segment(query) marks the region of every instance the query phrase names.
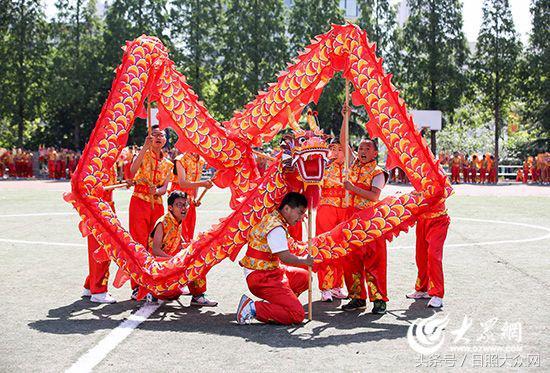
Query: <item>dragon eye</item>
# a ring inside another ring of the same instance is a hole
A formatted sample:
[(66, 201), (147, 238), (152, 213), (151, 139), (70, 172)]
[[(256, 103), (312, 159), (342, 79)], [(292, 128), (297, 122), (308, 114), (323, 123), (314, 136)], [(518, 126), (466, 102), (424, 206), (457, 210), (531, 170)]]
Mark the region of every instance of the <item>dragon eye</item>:
[(308, 140), (304, 137), (299, 137), (297, 140), (299, 144), (303, 144)]

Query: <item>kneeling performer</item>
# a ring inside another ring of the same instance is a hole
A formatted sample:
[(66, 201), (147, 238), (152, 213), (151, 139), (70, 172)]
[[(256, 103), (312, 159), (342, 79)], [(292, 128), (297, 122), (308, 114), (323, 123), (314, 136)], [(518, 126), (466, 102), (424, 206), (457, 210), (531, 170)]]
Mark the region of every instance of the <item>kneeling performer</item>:
[[(267, 215), (250, 231), (248, 249), (240, 264), (244, 268), (247, 284), (252, 294), (264, 300), (255, 302), (244, 294), (241, 299), (237, 311), (237, 323), (246, 324), (254, 318), (261, 322), (288, 325), (302, 322), (306, 313), (297, 297), (308, 288), (308, 270), (291, 266), (313, 266), (313, 257), (300, 258), (289, 252), (288, 243), (288, 227), (293, 225), (302, 220), (307, 208), (308, 203), (306, 197), (300, 193), (290, 192), (283, 199), (277, 210)], [(281, 265), (281, 261), (290, 266)]]

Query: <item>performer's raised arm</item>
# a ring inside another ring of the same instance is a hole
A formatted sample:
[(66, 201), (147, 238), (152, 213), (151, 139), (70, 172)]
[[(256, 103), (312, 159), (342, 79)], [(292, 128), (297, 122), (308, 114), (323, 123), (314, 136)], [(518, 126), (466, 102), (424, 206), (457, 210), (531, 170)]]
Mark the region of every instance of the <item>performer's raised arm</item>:
[(146, 152), (150, 147), (153, 141), (153, 136), (151, 135), (146, 137), (145, 141), (143, 146), (136, 157), (133, 160), (130, 169), (130, 175), (133, 179), (135, 176), (141, 165)]
[(353, 162), (356, 156), (350, 144), (349, 139), (346, 134), (350, 132), (346, 130), (346, 126), (349, 126), (349, 116), (351, 113), (351, 109), (349, 105), (344, 104), (341, 113), (343, 118), (341, 127), (340, 132), (340, 143), (344, 152), (347, 146), (349, 157), (349, 165)]

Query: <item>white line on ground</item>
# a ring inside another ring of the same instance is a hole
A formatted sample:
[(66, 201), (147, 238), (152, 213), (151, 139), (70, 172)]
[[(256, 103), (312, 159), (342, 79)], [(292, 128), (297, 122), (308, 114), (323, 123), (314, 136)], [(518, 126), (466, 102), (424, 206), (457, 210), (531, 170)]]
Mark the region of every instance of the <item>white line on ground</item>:
[(114, 329), (96, 345), (78, 359), (66, 372), (75, 373), (89, 372), (107, 356), (110, 352), (133, 332), (133, 330), (149, 317), (159, 308), (162, 303), (160, 300), (158, 304), (150, 303), (146, 303), (139, 308), (137, 312), (133, 314)]
[(37, 245), (58, 246), (80, 247), (85, 247), (88, 245), (76, 243), (49, 242), (41, 241), (30, 241), (22, 240), (4, 239), (0, 238), (0, 242), (1, 242), (30, 245)]
[[(57, 216), (72, 215), (77, 216), (77, 212), (52, 212), (50, 213), (33, 213), (13, 214), (9, 214), (1, 215), (0, 213), (0, 218), (24, 217), (45, 216)], [(216, 210), (202, 209), (200, 213), (230, 213), (234, 210)], [(117, 211), (117, 214), (126, 214), (130, 211)]]
[[(470, 218), (454, 217), (451, 219), (459, 220), (488, 223), (513, 225), (536, 229), (542, 230), (548, 232), (546, 235), (538, 237), (525, 239), (478, 242), (461, 244), (445, 244), (445, 247), (464, 247), (481, 246), (501, 244), (533, 242), (550, 239), (550, 228), (542, 226), (524, 223), (513, 222)], [(13, 243), (17, 244), (59, 246), (80, 247), (86, 247), (86, 244), (72, 243), (53, 242), (39, 241), (32, 241), (8, 239), (0, 238), (0, 242)], [(408, 246), (391, 246), (392, 249), (410, 249), (415, 247), (413, 244)], [(22, 214), (18, 217), (27, 216), (36, 216), (32, 214)], [(222, 212), (226, 210), (208, 210), (211, 212)], [(0, 215), (0, 218), (9, 216), (7, 215)], [(59, 214), (74, 214), (72, 213), (56, 213)]]
[[(542, 226), (524, 223), (513, 222), (472, 218), (452, 217), (452, 219), (468, 221), (489, 223), (514, 225), (519, 226), (542, 230), (548, 232), (546, 235), (538, 237), (525, 239), (511, 240), (488, 241), (484, 242), (479, 242), (460, 244), (445, 244), (445, 247), (462, 247), (481, 246), (501, 244), (533, 242), (548, 239), (550, 239), (550, 228)], [(390, 247), (393, 249), (408, 249), (415, 248), (414, 244), (409, 246), (400, 246)]]
[[(134, 314), (114, 329), (95, 346), (77, 360), (66, 372), (91, 372), (94, 367), (98, 364), (119, 344), (132, 333), (135, 328), (153, 314), (157, 310), (161, 303), (157, 304), (152, 304), (146, 303)], [(520, 226), (543, 230), (549, 233), (541, 237), (519, 240), (509, 240), (462, 244), (456, 244), (444, 245), (447, 247), (460, 247), (508, 243), (529, 242), (542, 240), (550, 238), (550, 228), (531, 224), (481, 219), (454, 217), (453, 219), (459, 220), (500, 224), (507, 224)], [(393, 247), (396, 248), (412, 248), (415, 246), (405, 246), (403, 247)], [(0, 241), (10, 241), (0, 239)]]

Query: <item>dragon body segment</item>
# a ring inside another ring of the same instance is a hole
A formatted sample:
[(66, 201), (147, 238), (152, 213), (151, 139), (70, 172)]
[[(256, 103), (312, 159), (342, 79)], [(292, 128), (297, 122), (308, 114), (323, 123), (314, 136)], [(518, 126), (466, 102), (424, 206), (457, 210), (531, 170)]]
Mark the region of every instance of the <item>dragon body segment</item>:
[[(207, 273), (213, 266), (229, 256), (234, 259), (246, 242), (249, 230), (266, 214), (270, 213), (289, 190), (290, 181), (282, 153), (261, 178), (255, 164), (252, 147), (270, 140), (298, 116), (307, 104), (317, 101), (325, 85), (338, 70), (354, 87), (353, 104), (364, 106), (370, 118), (366, 128), (372, 137), (379, 137), (388, 148), (389, 166), (399, 166), (404, 170), (415, 188), (413, 193), (389, 197), (313, 240), (313, 255), (319, 264), (339, 259), (355, 248), (375, 239), (390, 239), (413, 224), (419, 214), (426, 212), (451, 193), (450, 184), (417, 130), (406, 108), (382, 67), (382, 61), (375, 56), (375, 45), (369, 43), (365, 32), (352, 24), (334, 26), (330, 31), (317, 37), (277, 80), (230, 120), (222, 124), (213, 119), (169, 58), (166, 49), (157, 38), (142, 36), (126, 45), (122, 63), (118, 68), (110, 93), (71, 181), (72, 191), (64, 197), (76, 208), (82, 219), (79, 227), (83, 235), (93, 234), (107, 254), (136, 281), (160, 297), (167, 298), (177, 295), (182, 285)], [(126, 141), (136, 116), (145, 117), (144, 98), (157, 103), (161, 126), (172, 128), (178, 135), (177, 147), (181, 150), (199, 153), (209, 164), (218, 170), (214, 182), (221, 187), (230, 187), (232, 194), (230, 205), (233, 212), (208, 231), (200, 234), (179, 254), (167, 260), (156, 259), (123, 228), (115, 213), (103, 199), (103, 188), (108, 181), (106, 170), (113, 166)], [(291, 162), (300, 172), (299, 180), (305, 186), (318, 182), (320, 169), (326, 157), (326, 146), (322, 136), (313, 129), (302, 133), (295, 131), (294, 145), (299, 145), (290, 154)], [(306, 250), (306, 243), (292, 241), (291, 250), (300, 254)]]

